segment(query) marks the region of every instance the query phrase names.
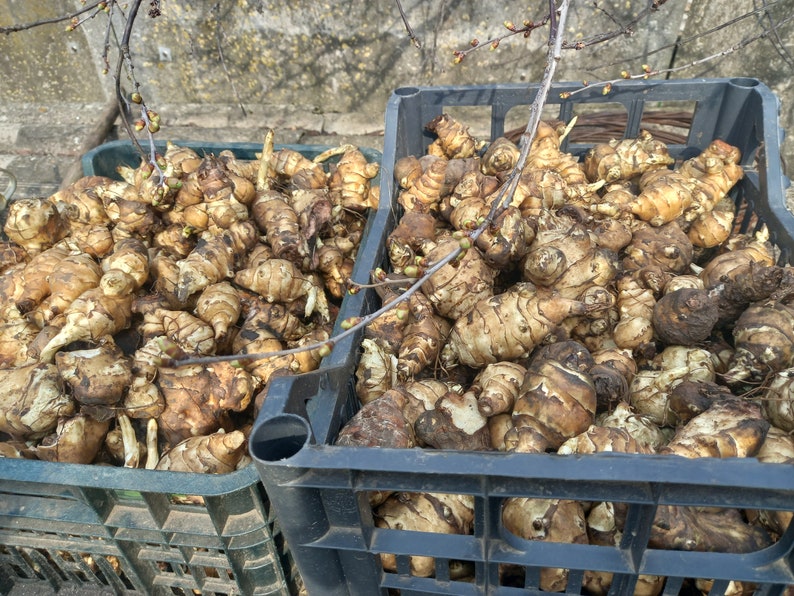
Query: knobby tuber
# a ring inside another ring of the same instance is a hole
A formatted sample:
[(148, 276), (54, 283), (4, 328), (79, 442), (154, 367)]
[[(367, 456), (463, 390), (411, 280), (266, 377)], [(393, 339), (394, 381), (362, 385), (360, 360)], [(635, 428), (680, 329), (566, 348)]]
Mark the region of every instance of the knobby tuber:
[[(470, 534), (474, 521), (474, 497), (467, 495), (459, 495), (439, 493), (412, 493), (400, 492), (390, 496), (374, 510), (376, 527), (388, 529), (426, 531), (447, 534)], [(411, 574), (421, 577), (429, 577), (435, 573), (435, 561), (433, 557), (421, 556), (410, 556)], [(397, 571), (395, 555), (384, 553), (381, 557), (382, 564), (387, 571)]]
[(448, 353), (447, 361), (478, 367), (502, 360), (512, 360), (525, 357), (551, 333), (556, 326), (569, 316), (585, 314), (593, 309), (576, 300), (563, 298), (553, 291), (537, 287), (528, 281), (513, 286), (504, 293), (477, 302), (467, 314), (457, 320), (452, 328), (445, 349)]
[(232, 472), (237, 468), (245, 453), (245, 436), (242, 431), (236, 430), (228, 433), (221, 431), (209, 435), (190, 437), (179, 443), (162, 455), (155, 469), (182, 472), (186, 472), (220, 474)]
[[(579, 502), (570, 500), (554, 499), (524, 498), (515, 497), (506, 500), (502, 512), (502, 521), (506, 530), (522, 539), (579, 544), (587, 544), (587, 533), (583, 505)], [(542, 568), (540, 574), (540, 588), (545, 591), (564, 591), (567, 585), (569, 570), (559, 568)]]

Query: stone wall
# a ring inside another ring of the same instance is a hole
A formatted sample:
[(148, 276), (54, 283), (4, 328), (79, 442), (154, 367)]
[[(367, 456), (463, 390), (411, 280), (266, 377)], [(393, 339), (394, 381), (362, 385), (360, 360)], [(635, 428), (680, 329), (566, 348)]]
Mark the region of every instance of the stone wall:
[[(503, 41), (496, 50), (480, 49), (469, 54), (461, 64), (453, 64), (453, 51), (466, 49), (473, 38), (484, 41), (507, 33), (503, 22), (541, 19), (543, 3), (505, 3), (498, 0), (403, 0), (403, 9), (422, 46), (417, 49), (408, 38), (396, 3), (341, 0), (335, 2), (247, 0), (160, 0), (161, 16), (148, 16), (149, 1), (142, 3), (130, 45), (135, 77), (148, 104), (156, 108), (174, 104), (238, 105), (240, 119), (260, 105), (283, 106), (291, 111), (355, 113), (359, 122), (370, 121), (374, 130), (382, 126), (385, 104), (393, 88), (411, 85), (480, 84), (539, 80), (544, 69), (546, 28), (526, 39), (520, 35)], [(781, 98), (783, 127), (792, 129), (794, 106), (792, 92), (794, 23), (785, 23), (778, 31), (715, 60), (698, 62), (761, 34), (770, 22), (778, 22), (794, 12), (794, 0), (779, 0), (767, 16), (763, 12), (683, 45), (674, 53), (672, 45), (677, 39), (686, 40), (760, 6), (752, 0), (719, 3), (706, 0), (669, 0), (648, 19), (609, 42), (566, 51), (558, 68), (558, 80), (605, 80), (618, 77), (621, 70), (638, 72), (644, 63), (656, 68), (677, 67), (674, 77), (752, 76), (766, 82)], [(5, 102), (31, 103), (36, 105), (105, 102), (112, 96), (113, 77), (102, 72), (106, 15), (99, 14), (68, 34), (64, 22), (0, 37), (0, 94)], [(650, 2), (635, 0), (605, 0), (573, 3), (565, 36), (568, 40), (586, 42), (597, 35), (622, 28)], [(54, 15), (55, 4), (0, 0), (0, 25), (28, 22)], [(80, 0), (68, 0), (56, 5), (79, 9)], [(126, 89), (133, 87), (125, 72), (122, 81)], [(785, 144), (786, 153), (793, 162), (791, 143)], [(121, 36), (120, 21), (112, 35)]]

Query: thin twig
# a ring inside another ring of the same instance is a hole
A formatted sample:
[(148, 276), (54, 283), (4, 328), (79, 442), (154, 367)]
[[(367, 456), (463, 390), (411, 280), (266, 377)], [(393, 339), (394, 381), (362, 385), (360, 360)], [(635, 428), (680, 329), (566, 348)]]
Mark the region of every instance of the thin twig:
[(586, 39), (581, 39), (574, 42), (563, 42), (562, 49), (574, 49), (579, 50), (592, 45), (605, 42), (618, 37), (626, 35), (630, 35), (634, 33), (636, 25), (640, 23), (658, 9), (665, 2), (654, 2), (641, 11), (630, 21), (626, 25), (612, 31), (592, 36)]
[[(760, 39), (767, 37), (772, 32), (769, 30), (765, 30), (758, 34), (744, 39), (732, 46), (710, 55), (676, 67), (661, 69), (652, 69), (646, 66), (643, 73), (633, 74), (626, 72), (619, 78), (591, 83), (579, 89), (565, 93), (563, 97), (567, 98), (580, 93), (586, 89), (596, 86), (603, 86), (605, 94), (608, 94), (613, 84), (626, 80), (646, 79), (652, 77), (679, 72), (731, 54), (743, 48)], [(794, 20), (794, 15), (790, 15), (777, 23), (776, 29), (785, 24)]]
[(130, 72), (130, 76), (134, 79), (132, 75), (134, 67), (130, 56), (129, 43), (134, 22), (138, 12), (142, 0), (133, 0), (130, 7), (120, 45), (115, 77), (115, 91), (117, 100), (119, 104), (121, 120), (127, 134), (133, 143), (142, 155), (147, 154), (137, 139), (128, 118), (128, 110), (129, 106), (127, 101), (123, 94), (121, 87), (121, 76), (124, 64), (126, 64)]
[(794, 70), (794, 60), (780, 36), (769, 9), (775, 2), (768, 3), (766, 0), (761, 0), (761, 7), (762, 12), (760, 16), (760, 20), (766, 20), (770, 25), (773, 33), (771, 41), (774, 48), (790, 69)]
[[(722, 30), (738, 23), (748, 18), (758, 15), (766, 10), (763, 8), (756, 8), (756, 9), (743, 14), (721, 23), (709, 29), (683, 39), (679, 39), (672, 43), (667, 44), (646, 52), (641, 56), (628, 57), (620, 62), (614, 62), (605, 64), (604, 66), (613, 66), (619, 64), (624, 64), (640, 58), (644, 58), (670, 49), (680, 47)], [(770, 7), (778, 3), (781, 0), (774, 0), (765, 6)]]
[(569, 5), (569, 0), (563, 0), (555, 13), (554, 6), (554, 0), (550, 0), (551, 7), (550, 14), (556, 15), (551, 21), (549, 40), (549, 47), (546, 64), (536, 97), (530, 107), (530, 114), (528, 123), (519, 143), (520, 152), (519, 157), (507, 181), (503, 186), (498, 199), (494, 203), (485, 224), (476, 231), (480, 233), (495, 215), (497, 209), (501, 209), (511, 201), (518, 184), (521, 173), (526, 163), (532, 143), (541, 119), (542, 109), (545, 104), (553, 81), (556, 68), (561, 58), (562, 38), (559, 31), (564, 31)]
[(494, 37), (484, 41), (474, 38), (470, 43), (470, 47), (463, 50), (458, 50), (452, 51), (455, 58), (455, 63), (459, 63), (469, 54), (474, 51), (487, 46), (493, 50), (497, 49), (502, 41), (509, 38), (520, 34), (525, 38), (529, 38), (533, 30), (546, 26), (550, 19), (550, 15), (548, 14), (538, 21), (533, 21), (527, 20), (519, 27), (510, 21), (505, 21), (504, 26), (509, 32), (503, 35)]
[(77, 11), (63, 15), (40, 20), (33, 22), (22, 24), (18, 24), (5, 27), (0, 27), (0, 33), (9, 34), (15, 32), (34, 28), (39, 26), (61, 22), (72, 19), (95, 9), (105, 0), (98, 0), (85, 6)]
[(110, 52), (110, 43), (111, 33), (115, 39), (118, 39), (113, 21), (115, 10), (121, 10), (122, 18), (125, 19), (123, 10), (119, 8), (116, 1), (109, 3), (108, 22), (105, 32), (103, 43), (103, 50), (101, 55), (104, 65), (104, 73), (106, 74), (110, 69), (110, 62), (109, 58)]
[(216, 23), (215, 31), (216, 37), (216, 43), (219, 59), (224, 72), (232, 88), (232, 90), (237, 100), (242, 113), (243, 117), (247, 117), (247, 112), (244, 106), (236, 86), (234, 80), (229, 71), (225, 59), (222, 47), (222, 30), (221, 19), (219, 18), (220, 6), (220, 2), (216, 2), (211, 8), (211, 12), (215, 15)]
[(405, 28), (413, 45), (418, 49), (421, 49), (422, 45), (421, 41), (419, 40), (414, 31), (408, 20), (407, 16), (403, 8), (400, 0), (395, 0), (397, 6), (402, 20)]

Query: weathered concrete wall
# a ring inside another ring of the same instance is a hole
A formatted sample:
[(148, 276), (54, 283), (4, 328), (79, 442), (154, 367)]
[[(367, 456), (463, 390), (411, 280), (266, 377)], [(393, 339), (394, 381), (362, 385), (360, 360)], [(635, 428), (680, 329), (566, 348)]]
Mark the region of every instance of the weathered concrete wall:
[[(546, 29), (527, 39), (519, 36), (503, 41), (494, 52), (484, 48), (471, 53), (460, 65), (453, 64), (453, 51), (467, 49), (470, 39), (486, 40), (506, 33), (503, 22), (541, 19), (543, 3), (533, 5), (487, 0), (403, 1), (403, 6), (422, 47), (418, 49), (410, 43), (395, 2), (364, 2), (349, 0), (321, 3), (298, 0), (289, 3), (264, 0), (162, 0), (160, 17), (147, 16), (148, 2), (143, 3), (130, 45), (135, 77), (148, 104), (154, 108), (181, 103), (200, 104), (282, 105), (316, 113), (334, 112), (355, 113), (375, 127), (382, 126), (384, 106), (393, 88), (409, 85), (487, 83), (540, 80), (544, 66)], [(771, 22), (761, 14), (682, 46), (674, 55), (671, 44), (753, 10), (757, 3), (750, 0), (720, 3), (703, 0), (670, 0), (628, 34), (581, 50), (566, 50), (558, 69), (558, 80), (604, 80), (617, 77), (623, 68), (636, 73), (645, 62), (656, 68), (687, 65), (759, 34)], [(0, 37), (0, 94), (5, 102), (58, 103), (101, 102), (112, 96), (112, 75), (103, 75), (102, 52), (107, 19), (102, 13), (68, 34), (61, 23)], [(728, 55), (670, 75), (677, 77), (706, 76), (756, 76), (773, 88), (782, 100), (784, 128), (794, 129), (794, 102), (792, 98), (794, 24), (788, 22), (779, 31)], [(628, 23), (649, 2), (637, 0), (602, 0), (596, 9), (591, 2), (573, 2), (566, 39), (583, 41)], [(48, 17), (64, 7), (80, 8), (79, 0), (54, 4), (0, 0), (0, 26)], [(771, 21), (777, 22), (794, 12), (794, 0), (783, 0), (773, 8)], [(122, 35), (118, 22), (114, 35)], [(123, 85), (132, 87), (125, 74)]]

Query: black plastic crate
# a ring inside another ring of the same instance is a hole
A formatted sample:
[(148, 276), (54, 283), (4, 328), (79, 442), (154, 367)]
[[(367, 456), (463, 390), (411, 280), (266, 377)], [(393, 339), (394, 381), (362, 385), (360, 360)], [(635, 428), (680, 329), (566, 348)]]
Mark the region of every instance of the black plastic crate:
[[(358, 350), (336, 354), (335, 367), (274, 383), (250, 438), (250, 449), (309, 594), (539, 594), (540, 568), (570, 569), (566, 593), (581, 593), (584, 570), (615, 573), (609, 594), (633, 594), (640, 574), (666, 576), (663, 595), (697, 593), (687, 578), (715, 579), (708, 594), (725, 594), (732, 579), (752, 583), (756, 594), (778, 594), (794, 581), (794, 523), (772, 547), (748, 554), (671, 551), (647, 548), (648, 536), (657, 507), (667, 505), (783, 510), (794, 510), (794, 471), (791, 466), (761, 463), (755, 459), (688, 459), (672, 456), (645, 456), (610, 453), (583, 456), (338, 447), (333, 444), (340, 429), (359, 408), (353, 382)], [(623, 107), (623, 116), (612, 117), (627, 137), (636, 135), (647, 111), (683, 104), (691, 108), (680, 142), (668, 144), (674, 157), (686, 158), (700, 152), (712, 139), (720, 138), (741, 148), (746, 175), (736, 192), (743, 232), (766, 223), (781, 252), (781, 262), (792, 262), (794, 218), (785, 208), (784, 189), (788, 183), (782, 172), (779, 149), (783, 134), (778, 125), (778, 101), (766, 86), (753, 79), (699, 79), (674, 81), (627, 81), (616, 84), (607, 96), (598, 88), (587, 89), (563, 100), (559, 93), (581, 89), (579, 84), (554, 84), (548, 99), (554, 116), (566, 122), (575, 114)], [(538, 86), (512, 84), (489, 86), (402, 88), (395, 91), (388, 103), (381, 184), (381, 203), (376, 223), (390, 231), (398, 219), (393, 166), (399, 157), (424, 154), (433, 137), (423, 126), (442, 112), (476, 108), (485, 113), (491, 139), (509, 130), (511, 109), (521, 106), (522, 127)], [(618, 547), (526, 541), (506, 531), (500, 519), (504, 500), (513, 496), (623, 502), (629, 506), (624, 535)], [(467, 494), (475, 498), (473, 535), (452, 535), (379, 529), (374, 524), (367, 492), (381, 490)], [(410, 555), (432, 556), (436, 561), (434, 578), (411, 575)], [(465, 561), (474, 567), (474, 580), (456, 581), (449, 572), (452, 561)], [(524, 573), (519, 587), (500, 580), (500, 566), (517, 565)], [(372, 234), (367, 250), (386, 266), (386, 248), (376, 240), (385, 234)], [(383, 571), (379, 554), (396, 554), (397, 573)], [(580, 156), (593, 142), (577, 142), (575, 136), (563, 149)], [(369, 313), (380, 307), (374, 291), (361, 292)]]
[[(232, 473), (215, 475), (110, 467), (0, 458), (0, 595), (22, 590), (103, 590), (119, 594), (250, 594), (290, 596), (301, 591), (301, 580), (253, 463)], [(119, 165), (139, 166), (141, 157), (130, 141), (108, 142), (82, 156), (83, 174), (120, 178), (116, 170)], [(178, 145), (189, 147), (204, 155), (230, 150), (240, 159), (253, 159), (262, 146), (254, 143), (218, 143), (175, 141)], [(340, 319), (360, 314), (365, 306), (361, 296), (350, 296), (340, 306)], [(331, 147), (307, 145), (276, 145), (276, 150), (287, 146), (311, 158)], [(362, 251), (360, 267), (364, 278), (375, 265), (374, 256)], [(374, 227), (375, 213), (370, 215), (363, 238), (385, 230)], [(380, 151), (360, 148), (369, 161), (381, 162)], [(353, 351), (351, 340), (341, 341), (332, 353)], [(156, 143), (157, 151), (164, 151), (165, 143)]]

